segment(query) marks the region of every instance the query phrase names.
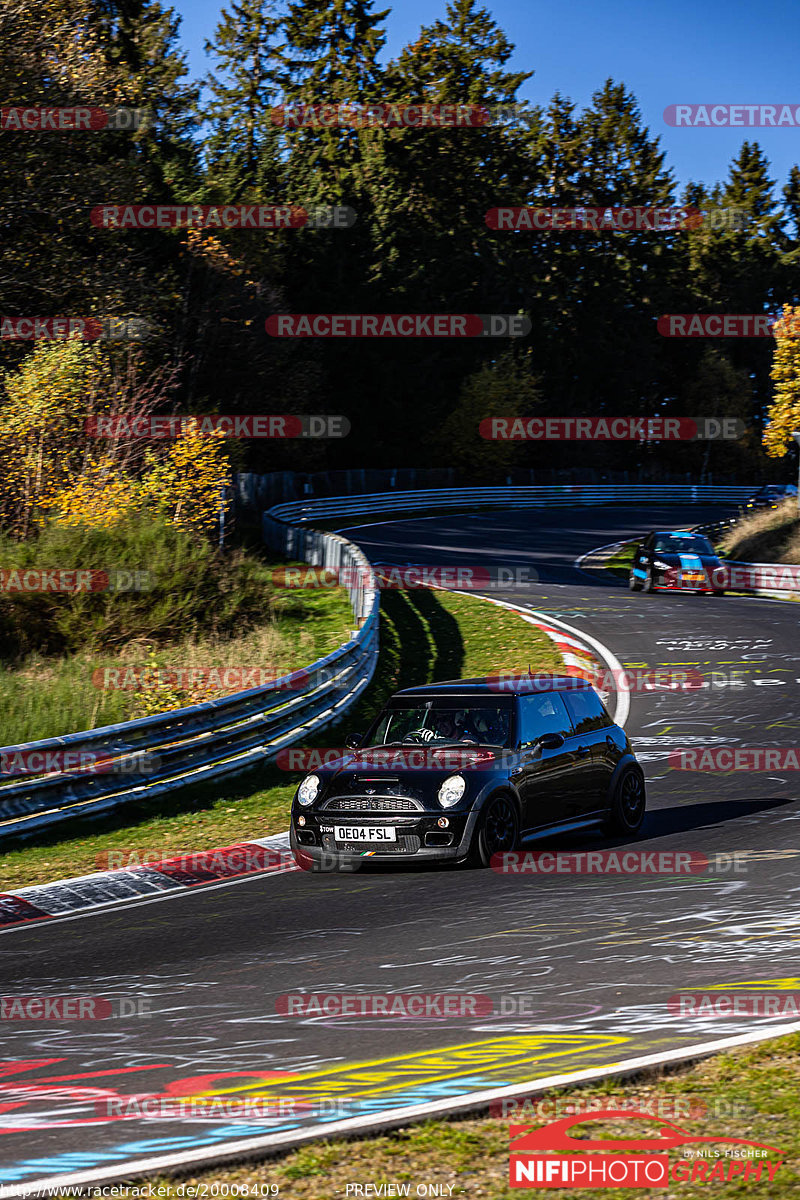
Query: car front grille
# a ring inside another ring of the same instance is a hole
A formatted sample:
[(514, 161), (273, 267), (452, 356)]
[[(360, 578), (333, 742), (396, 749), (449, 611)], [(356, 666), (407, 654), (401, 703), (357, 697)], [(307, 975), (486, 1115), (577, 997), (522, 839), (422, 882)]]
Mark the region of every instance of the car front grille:
[(395, 813), (423, 811), (423, 806), (416, 801), (408, 798), (398, 797), (344, 797), (336, 796), (327, 800), (322, 807), (324, 811), (354, 812), (365, 813)]
[(412, 834), (398, 834), (396, 842), (387, 843), (356, 843), (336, 842), (332, 834), (322, 835), (322, 843), (323, 849), (330, 852), (349, 853), (360, 856), (371, 856), (378, 857), (382, 855), (415, 854), (420, 848), (421, 842), (419, 836)]

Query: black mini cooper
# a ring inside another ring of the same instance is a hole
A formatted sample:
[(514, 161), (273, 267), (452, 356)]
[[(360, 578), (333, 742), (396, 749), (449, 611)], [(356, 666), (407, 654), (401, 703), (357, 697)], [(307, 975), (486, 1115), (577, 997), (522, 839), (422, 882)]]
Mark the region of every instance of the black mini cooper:
[(366, 859), (464, 861), (487, 866), (492, 856), (547, 835), (599, 826), (609, 833), (630, 837), (638, 831), (645, 815), (645, 782), (625, 732), (613, 722), (595, 690), (581, 678), (530, 676), (500, 685), (486, 679), (453, 681), (407, 689), (394, 695), (365, 735), (348, 738), (348, 750), (302, 780), (294, 796), (291, 811), (290, 843), (297, 863), (306, 870), (354, 866)]

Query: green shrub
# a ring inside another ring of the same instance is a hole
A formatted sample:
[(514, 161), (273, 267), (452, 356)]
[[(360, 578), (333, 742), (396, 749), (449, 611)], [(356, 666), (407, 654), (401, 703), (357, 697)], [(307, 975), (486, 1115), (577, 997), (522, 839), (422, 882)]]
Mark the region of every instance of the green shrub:
[(37, 538), (21, 543), (0, 536), (0, 570), (90, 569), (148, 573), (148, 590), (103, 590), (72, 593), (0, 590), (0, 659), (13, 664), (31, 653), (47, 656), (70, 654), (80, 650), (109, 651), (138, 638), (159, 646), (207, 633), (222, 639), (268, 623), (288, 598), (277, 598), (266, 563), (241, 551), (222, 554), (207, 542), (198, 541), (162, 520), (122, 525), (111, 531), (47, 526)]

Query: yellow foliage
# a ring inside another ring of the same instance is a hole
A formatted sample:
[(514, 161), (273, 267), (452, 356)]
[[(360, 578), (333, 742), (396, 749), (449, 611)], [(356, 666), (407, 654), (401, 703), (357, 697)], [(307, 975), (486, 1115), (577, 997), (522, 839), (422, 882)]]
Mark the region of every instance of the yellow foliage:
[(768, 411), (768, 423), (764, 431), (762, 440), (768, 455), (772, 457), (783, 457), (792, 442), (791, 434), (795, 430), (800, 430), (800, 335), (800, 307), (785, 305), (782, 312), (782, 318), (773, 326), (776, 341), (771, 372), (771, 377), (775, 385), (774, 399)]
[(108, 529), (142, 508), (157, 512), (179, 528), (200, 535), (212, 532), (216, 525), (223, 489), (231, 480), (223, 432), (200, 433), (197, 421), (189, 419), (166, 453), (146, 452), (143, 468), (125, 470), (127, 445), (104, 446), (87, 433), (86, 419), (120, 407), (120, 394), (114, 392), (107, 363), (97, 348), (71, 340), (40, 344), (23, 362), (16, 372), (7, 372), (2, 380), (6, 398), (0, 402), (0, 525), (23, 539), (33, 530), (37, 513), (45, 513), (58, 525)]
[(45, 492), (40, 500), (40, 506), (44, 511), (54, 511), (56, 524), (67, 527), (78, 526), (89, 528), (110, 528), (126, 518), (140, 505), (139, 486), (135, 480), (119, 472), (113, 458), (106, 456), (99, 461), (90, 463), (81, 476), (71, 487)]
[(31, 531), (36, 510), (43, 495), (53, 493), (66, 486), (85, 466), (87, 439), (84, 432), (86, 417), (104, 409), (104, 402), (97, 399), (111, 390), (107, 369), (96, 347), (73, 339), (58, 342), (38, 344), (17, 370), (5, 372), (1, 381), (5, 395), (0, 401), (0, 460), (4, 464), (0, 476), (0, 521), (12, 534), (23, 537)]
[(220, 429), (201, 434), (197, 421), (191, 420), (184, 425), (181, 436), (174, 442), (165, 458), (159, 461), (151, 452), (148, 458), (148, 470), (142, 479), (141, 492), (142, 498), (179, 528), (196, 533), (212, 532), (218, 519), (222, 490), (230, 481), (230, 469), (224, 445), (225, 435)]

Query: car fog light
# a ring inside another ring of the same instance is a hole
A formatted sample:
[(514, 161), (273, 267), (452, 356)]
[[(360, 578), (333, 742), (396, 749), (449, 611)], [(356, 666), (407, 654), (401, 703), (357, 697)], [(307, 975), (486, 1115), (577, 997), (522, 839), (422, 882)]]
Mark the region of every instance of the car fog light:
[(297, 823), (300, 827), (305, 826), (306, 822), (306, 818), (302, 815), (301, 814), (298, 818)]
[(438, 819), (437, 823), (438, 827), (443, 828), (447, 828), (449, 825), (449, 818), (443, 817)]

